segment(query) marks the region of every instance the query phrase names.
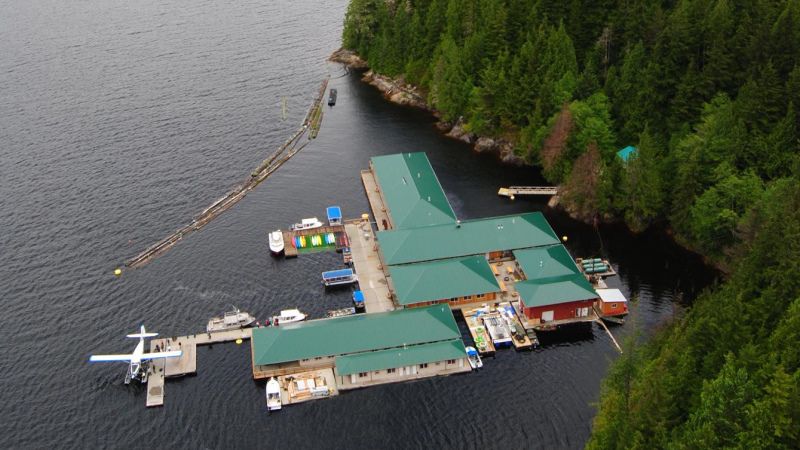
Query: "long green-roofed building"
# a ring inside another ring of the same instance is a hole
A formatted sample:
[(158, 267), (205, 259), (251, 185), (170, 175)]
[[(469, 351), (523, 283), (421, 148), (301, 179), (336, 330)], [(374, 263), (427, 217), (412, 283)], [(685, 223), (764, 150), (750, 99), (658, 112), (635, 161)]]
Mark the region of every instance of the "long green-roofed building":
[(432, 302), (447, 301), (453, 299), (475, 296), (478, 300), (490, 297), (494, 300), (494, 294), (501, 290), (484, 254), (465, 257), (455, 258), (412, 264), (389, 266), (389, 272), (394, 288), (397, 303), (404, 306)]
[[(420, 377), (461, 372), (470, 370), (460, 332), (450, 309), (446, 304), (426, 307), (368, 314), (360, 314), (336, 318), (315, 320), (253, 329), (251, 350), (254, 378), (258, 379), (321, 368), (334, 368), (340, 390), (367, 385)], [(349, 367), (371, 367), (365, 371), (338, 373), (339, 361)]]
[(456, 222), (456, 216), (433, 170), (425, 153), (403, 153), (371, 158), (371, 168), (380, 187), (381, 194), (388, 209), (387, 213), (394, 228), (399, 229), (452, 223)]
[(525, 214), (470, 220), (459, 223), (431, 226), (418, 228), (383, 231), (378, 232), (377, 237), (385, 264), (390, 265), (403, 264), (472, 255), (493, 253), (540, 246), (559, 244), (558, 238), (540, 211)]

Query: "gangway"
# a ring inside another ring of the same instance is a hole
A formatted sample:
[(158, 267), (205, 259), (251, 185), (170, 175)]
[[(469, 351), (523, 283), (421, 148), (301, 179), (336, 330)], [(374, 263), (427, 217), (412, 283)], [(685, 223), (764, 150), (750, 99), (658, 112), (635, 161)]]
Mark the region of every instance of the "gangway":
[(507, 188), (501, 187), (498, 192), (498, 195), (510, 198), (512, 200), (514, 200), (516, 195), (539, 195), (552, 196), (558, 194), (558, 187), (550, 186), (511, 186)]

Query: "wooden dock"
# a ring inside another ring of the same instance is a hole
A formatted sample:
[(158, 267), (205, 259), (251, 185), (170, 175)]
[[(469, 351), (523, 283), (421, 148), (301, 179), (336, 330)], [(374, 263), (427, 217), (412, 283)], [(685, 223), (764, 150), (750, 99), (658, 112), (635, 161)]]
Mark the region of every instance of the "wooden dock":
[(363, 292), (365, 301), (365, 312), (370, 313), (390, 311), (395, 309), (389, 288), (389, 283), (378, 253), (378, 248), (371, 224), (368, 220), (346, 221), (345, 228), (350, 243), (351, 255), (351, 260), (354, 269), (358, 276), (359, 289)]
[(535, 195), (552, 196), (558, 194), (558, 187), (548, 186), (512, 186), (507, 188), (501, 187), (498, 191), (498, 195), (510, 198), (513, 201), (517, 195)]
[[(517, 309), (509, 302), (503, 302), (498, 305), (501, 307), (510, 307), (514, 312), (509, 315), (503, 315), (508, 320), (506, 320), (512, 330), (512, 342), (516, 350), (526, 350), (534, 347), (534, 343), (527, 334), (518, 316)], [(519, 338), (520, 335), (523, 338)]]
[[(300, 250), (315, 250), (314, 246), (303, 249), (298, 249), (294, 243), (294, 238), (300, 236), (310, 236), (323, 234), (334, 233), (336, 240), (335, 248), (338, 251), (345, 247), (349, 246), (349, 241), (346, 236), (345, 232), (344, 225), (329, 225), (316, 228), (303, 230), (296, 230), (282, 231), (284, 240), (284, 256), (287, 258), (297, 257)], [(315, 249), (324, 249), (331, 246), (322, 246)]]
[[(281, 397), (282, 405), (286, 405), (295, 404), (317, 399), (328, 398), (335, 396), (339, 393), (333, 369), (329, 368), (324, 368), (288, 375), (278, 376), (277, 379), (281, 387)], [(319, 388), (323, 382), (327, 390), (327, 394)], [(315, 390), (309, 389), (309, 386), (317, 387)]]
[(482, 355), (492, 355), (497, 351), (482, 321), (475, 316), (476, 310), (466, 310), (462, 309), (461, 311), (469, 330), (475, 344), (476, 350)]
[(383, 230), (392, 229), (393, 225), (386, 206), (382, 197), (379, 186), (371, 170), (361, 170), (361, 177), (365, 190), (378, 230)]
[(154, 339), (150, 341), (150, 352), (155, 352), (158, 345), (160, 351), (171, 350), (183, 350), (183, 355), (178, 358), (170, 358), (153, 360), (148, 371), (147, 385), (146, 407), (163, 406), (164, 402), (164, 391), (165, 379), (169, 377), (178, 377), (196, 373), (197, 369), (197, 346), (236, 341), (238, 338), (243, 340), (252, 338), (252, 328), (239, 329), (213, 332), (209, 333), (205, 332), (191, 335)]
[(591, 273), (585, 273), (583, 265), (583, 261), (588, 258), (576, 258), (576, 264), (581, 272), (588, 277), (603, 278), (617, 275), (611, 264), (608, 259), (597, 258), (602, 260), (600, 263), (606, 266), (607, 270), (603, 272)]

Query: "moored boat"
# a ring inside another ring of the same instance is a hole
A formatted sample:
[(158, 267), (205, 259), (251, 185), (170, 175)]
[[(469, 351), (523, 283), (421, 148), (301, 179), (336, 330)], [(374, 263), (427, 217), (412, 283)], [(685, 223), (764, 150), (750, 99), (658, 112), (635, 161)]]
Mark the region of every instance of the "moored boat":
[(355, 307), (348, 307), (346, 308), (339, 309), (335, 310), (332, 310), (327, 312), (327, 317), (331, 318), (334, 317), (339, 317), (351, 315), (356, 314), (356, 310)]
[(238, 308), (234, 307), (232, 311), (225, 312), (223, 316), (210, 319), (207, 325), (207, 332), (211, 332), (228, 330), (249, 327), (256, 321), (255, 317), (246, 312), (240, 311)]
[(365, 307), (364, 299), (365, 300), (363, 292), (361, 290), (357, 290), (353, 292), (353, 301), (355, 308), (359, 310), (363, 310)]
[(278, 316), (273, 316), (270, 322), (274, 325), (279, 325), (289, 323), (302, 321), (306, 319), (307, 315), (301, 312), (297, 309), (289, 309), (287, 310), (282, 310)]
[(269, 236), (269, 244), (270, 250), (273, 254), (278, 255), (283, 254), (285, 246), (284, 241), (283, 234), (281, 230), (277, 230), (270, 233)]
[(282, 409), (281, 392), (280, 385), (276, 378), (273, 377), (269, 379), (266, 385), (266, 398), (267, 406), (269, 411), (274, 411)]
[(492, 343), (497, 347), (512, 345), (511, 331), (503, 319), (497, 315), (490, 315), (482, 317), (484, 324), (492, 340)]
[(475, 348), (471, 346), (467, 346), (465, 349), (467, 353), (468, 357), (469, 363), (473, 370), (478, 369), (483, 367), (483, 364), (478, 352)]
[(291, 229), (294, 231), (307, 230), (321, 227), (324, 225), (317, 217), (302, 219), (300, 223), (297, 223), (291, 226)]
[(356, 282), (358, 280), (357, 276), (352, 269), (340, 269), (342, 270), (327, 271), (322, 273), (322, 281), (325, 286), (334, 286), (348, 284)]
[(326, 209), (327, 218), (328, 218), (329, 225), (334, 226), (342, 224), (342, 212), (340, 206), (331, 206)]
[(328, 105), (333, 107), (336, 103), (337, 97), (337, 90), (335, 89), (330, 89), (329, 94)]

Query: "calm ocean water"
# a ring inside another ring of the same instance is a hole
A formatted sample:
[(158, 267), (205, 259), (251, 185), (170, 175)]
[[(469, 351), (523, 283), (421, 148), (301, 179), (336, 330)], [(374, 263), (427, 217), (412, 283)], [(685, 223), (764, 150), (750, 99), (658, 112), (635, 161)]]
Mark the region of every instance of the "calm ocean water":
[[(269, 257), (266, 232), (324, 212), (324, 206), (339, 204), (349, 218), (369, 210), (358, 176), (373, 155), (426, 150), (459, 217), (468, 218), (544, 209), (541, 200), (506, 201), (495, 196), (499, 185), (541, 182), (535, 170), (511, 168), (437, 134), (428, 115), (384, 102), (377, 92), (325, 58), (339, 46), (345, 0), (301, 1), (109, 1), (0, 0), (0, 305), (2, 395), (0, 447), (227, 448), (280, 447), (303, 448), (580, 448), (588, 437), (602, 378), (615, 354), (609, 339), (600, 329), (548, 337), (543, 348), (526, 354), (503, 350), (478, 373), (371, 388), (266, 414), (262, 384), (250, 379), (249, 345), (219, 345), (198, 350), (198, 375), (168, 382), (164, 408), (146, 409), (144, 387), (123, 384), (125, 366), (87, 364), (91, 352), (128, 352), (135, 343), (123, 337), (140, 325), (173, 336), (202, 330), (208, 318), (234, 304), (263, 318), (285, 307), (298, 307), (316, 317), (349, 303), (348, 291), (325, 294), (318, 280), (320, 272), (340, 265), (339, 255), (322, 253), (285, 261)], [(576, 256), (603, 254), (612, 258), (621, 274), (609, 283), (639, 297), (630, 323), (613, 331), (622, 337), (637, 328), (650, 332), (674, 314), (676, 296), (688, 302), (712, 277), (699, 261), (656, 234), (634, 237), (614, 227), (595, 230), (552, 212), (545, 212), (558, 234), (570, 236), (568, 247)], [(111, 271), (126, 259), (187, 222), (244, 177), (297, 127), (322, 79), (329, 73), (339, 93), (337, 106), (326, 111), (320, 136), (237, 206), (148, 266), (115, 278)], [(281, 121), (281, 97), (287, 98), (288, 118)]]

